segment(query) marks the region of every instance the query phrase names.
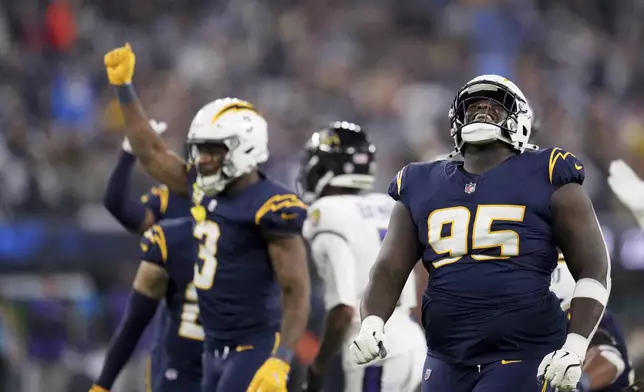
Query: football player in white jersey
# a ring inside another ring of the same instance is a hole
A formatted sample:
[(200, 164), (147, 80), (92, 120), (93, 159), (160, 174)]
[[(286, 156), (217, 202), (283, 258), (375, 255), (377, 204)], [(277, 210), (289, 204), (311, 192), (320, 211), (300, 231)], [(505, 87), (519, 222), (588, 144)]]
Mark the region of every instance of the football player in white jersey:
[(375, 166), (374, 157), (375, 149), (359, 126), (345, 121), (337, 121), (312, 136), (307, 145), (298, 180), (298, 188), (309, 206), (309, 215), (304, 227), (304, 236), (310, 243), (315, 264), (325, 287), (324, 297), (327, 314), (325, 330), (319, 353), (309, 371), (307, 392), (321, 391), (321, 376), (330, 357), (342, 349), (345, 378), (345, 391), (380, 391), (403, 392), (415, 390), (420, 384), (422, 375), (420, 371), (426, 354), (426, 345), (421, 327), (411, 319), (410, 312), (416, 305), (416, 287), (413, 273), (409, 278), (393, 314), (386, 325), (389, 352), (385, 359), (361, 367), (350, 360), (349, 348), (360, 327), (360, 320), (357, 309), (388, 225), (389, 217), (395, 202), (385, 194), (369, 193), (373, 185)]

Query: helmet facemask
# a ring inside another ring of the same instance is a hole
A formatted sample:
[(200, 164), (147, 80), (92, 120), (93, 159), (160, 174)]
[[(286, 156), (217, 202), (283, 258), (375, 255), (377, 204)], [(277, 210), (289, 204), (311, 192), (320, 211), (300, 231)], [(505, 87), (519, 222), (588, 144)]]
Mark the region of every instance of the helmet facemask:
[[(259, 164), (253, 158), (239, 149), (241, 144), (238, 136), (233, 136), (219, 141), (209, 140), (192, 140), (188, 142), (188, 154), (190, 162), (197, 168), (197, 177), (196, 182), (197, 186), (205, 195), (212, 196), (222, 192), (228, 185), (236, 179), (250, 172), (256, 168)], [(221, 159), (220, 165), (217, 171), (213, 173), (202, 173), (199, 167), (201, 159), (201, 154), (217, 154), (208, 151), (209, 147), (225, 148), (226, 151)]]
[(463, 146), (467, 144), (479, 145), (488, 144), (498, 141), (510, 145), (516, 152), (522, 152), (527, 148), (536, 149), (538, 148), (527, 143), (530, 136), (532, 113), (530, 107), (523, 97), (504, 84), (491, 80), (485, 79), (469, 83), (461, 89), (454, 100), (449, 114), (451, 126), (451, 135), (454, 139), (456, 148), (452, 156), (462, 152)]

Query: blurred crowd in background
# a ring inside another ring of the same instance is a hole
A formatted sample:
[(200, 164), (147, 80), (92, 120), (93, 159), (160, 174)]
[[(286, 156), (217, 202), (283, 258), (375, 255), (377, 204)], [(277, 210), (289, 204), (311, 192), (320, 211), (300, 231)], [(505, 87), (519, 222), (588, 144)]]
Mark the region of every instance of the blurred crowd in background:
[[(634, 358), (644, 358), (644, 315), (642, 282), (644, 265), (644, 238), (622, 206), (612, 196), (605, 181), (608, 162), (619, 157), (644, 174), (644, 58), (639, 50), (644, 38), (644, 0), (611, 0), (234, 0), (0, 0), (0, 295), (0, 372), (5, 391), (74, 391), (63, 386), (74, 374), (92, 378), (123, 309), (136, 265), (136, 239), (125, 234), (101, 206), (106, 177), (115, 161), (120, 144), (123, 119), (104, 74), (103, 53), (128, 41), (138, 55), (134, 82), (150, 117), (169, 123), (165, 139), (179, 152), (195, 110), (217, 97), (234, 96), (254, 102), (269, 123), (271, 157), (265, 171), (288, 185), (293, 185), (299, 162), (299, 152), (311, 132), (337, 118), (362, 124), (378, 148), (378, 190), (383, 190), (400, 167), (409, 162), (429, 159), (452, 150), (447, 113), (456, 90), (476, 74), (499, 73), (516, 82), (528, 97), (542, 124), (534, 141), (543, 146), (560, 146), (576, 154), (586, 164), (587, 187), (598, 211), (616, 264), (612, 305), (626, 325)], [(119, 244), (118, 264), (99, 264), (98, 254)], [(133, 198), (153, 183), (141, 172), (134, 175)], [(133, 383), (121, 391), (140, 391)], [(38, 385), (38, 379), (47, 381), (47, 390)]]

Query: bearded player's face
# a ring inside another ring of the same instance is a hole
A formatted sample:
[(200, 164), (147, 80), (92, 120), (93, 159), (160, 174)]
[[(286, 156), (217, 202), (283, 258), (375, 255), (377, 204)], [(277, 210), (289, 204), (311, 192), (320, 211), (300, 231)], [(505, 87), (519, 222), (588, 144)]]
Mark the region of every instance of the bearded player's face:
[(194, 147), (197, 149), (196, 160), (198, 170), (201, 175), (212, 175), (218, 172), (222, 166), (225, 157), (228, 152), (228, 148), (224, 144), (218, 143), (209, 143), (207, 144), (200, 144)]

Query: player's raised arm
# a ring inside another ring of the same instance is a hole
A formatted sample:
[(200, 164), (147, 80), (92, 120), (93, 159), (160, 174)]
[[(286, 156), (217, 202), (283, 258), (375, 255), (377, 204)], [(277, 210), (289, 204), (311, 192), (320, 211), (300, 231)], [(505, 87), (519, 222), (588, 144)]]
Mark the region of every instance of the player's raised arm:
[(177, 155), (168, 149), (162, 139), (152, 128), (132, 85), (132, 79), (135, 67), (135, 56), (129, 44), (106, 53), (104, 60), (109, 81), (116, 89), (117, 95), (126, 123), (126, 135), (131, 145), (133, 151), (147, 171), (157, 180), (167, 185), (173, 192), (185, 195), (188, 190), (188, 183), (185, 162)]
[(571, 317), (566, 341), (562, 349), (548, 355), (539, 367), (539, 375), (544, 375), (553, 387), (568, 387), (569, 380), (578, 379), (581, 372), (581, 362), (585, 356), (589, 345), (602, 317), (609, 296), (611, 284), (610, 275), (610, 261), (602, 233), (591, 201), (581, 185), (584, 179), (583, 166), (574, 155), (556, 148), (550, 153), (549, 172), (550, 182), (554, 190), (550, 200), (553, 224), (553, 233), (573, 276), (577, 281), (571, 303)]
[(370, 279), (362, 299), (361, 308), (362, 323), (360, 332), (351, 347), (351, 352), (355, 361), (360, 364), (367, 363), (379, 356), (383, 358), (386, 354), (386, 341), (384, 341), (384, 324), (392, 314), (409, 276), (421, 255), (421, 247), (417, 240), (417, 230), (406, 204), (407, 200), (404, 194), (404, 176), (409, 167), (400, 171), (389, 187), (389, 194), (396, 200), (389, 223), (387, 232), (370, 275)]
[[(148, 194), (143, 196), (140, 203), (130, 199), (128, 191), (131, 173), (136, 159), (132, 152), (129, 142), (125, 137), (117, 164), (109, 175), (102, 203), (115, 219), (128, 231), (143, 233), (156, 222), (157, 218), (154, 207), (158, 204), (160, 210), (164, 202), (167, 206), (168, 194), (167, 188), (155, 187)], [(150, 124), (156, 132), (160, 134), (166, 130), (166, 124), (150, 120)]]
[(167, 259), (167, 247), (161, 226), (155, 225), (144, 234), (141, 244), (143, 255), (134, 282), (127, 309), (123, 318), (111, 341), (109, 349), (99, 377), (90, 392), (102, 392), (109, 391), (120, 372), (128, 361), (145, 329), (154, 317), (160, 300), (166, 292), (168, 283), (168, 275), (162, 265)]

